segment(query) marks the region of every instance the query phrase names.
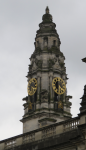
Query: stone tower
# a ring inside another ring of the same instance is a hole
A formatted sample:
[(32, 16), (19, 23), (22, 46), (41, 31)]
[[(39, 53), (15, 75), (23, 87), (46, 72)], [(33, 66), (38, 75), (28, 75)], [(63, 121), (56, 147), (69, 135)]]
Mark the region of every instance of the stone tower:
[(60, 150), (86, 150), (86, 84), (84, 87), (84, 93), (82, 97), (81, 98), (82, 100), (80, 104), (81, 105), (80, 110), (80, 112), (77, 117), (72, 118), (71, 116), (70, 110), (71, 102), (69, 102), (69, 98), (72, 98), (72, 96), (67, 96), (67, 88), (66, 90), (67, 78), (65, 64), (64, 62), (65, 58), (63, 54), (60, 50), (60, 42), (61, 44), (59, 37), (55, 28), (56, 27), (55, 23), (52, 22), (52, 17), (49, 13), (49, 9), (47, 6), (45, 13), (42, 18), (43, 22), (39, 24), (39, 29), (37, 32), (35, 40), (35, 49), (30, 59), (31, 62), (29, 66), (29, 71), (27, 75), (28, 87), (27, 86), (28, 92), (28, 96), (22, 99), (26, 102), (23, 104), (24, 108), (24, 115), (21, 121), (22, 121), (23, 125), (23, 134), (18, 135), (4, 140), (0, 141), (0, 150), (48, 150), (55, 150), (53, 149)]
[[(60, 44), (61, 44), (59, 36), (55, 28), (56, 24), (52, 22), (52, 15), (49, 14), (49, 9), (50, 8), (46, 7), (45, 13), (42, 18), (42, 22), (39, 25), (39, 30), (37, 30), (37, 32), (34, 44), (35, 45), (35, 49), (33, 53), (30, 58), (29, 73), (28, 71), (27, 78), (29, 89), (28, 97), (27, 95), (23, 100), (25, 101), (24, 105), (24, 115), (21, 121), (22, 121), (23, 125), (23, 133), (25, 133), (42, 127), (59, 122), (64, 121), (71, 118), (71, 114), (70, 110), (71, 102), (69, 102), (69, 98), (72, 98), (72, 96), (67, 96), (67, 88), (63, 94), (59, 94), (54, 91), (52, 84), (53, 79), (59, 77), (63, 80), (66, 85), (67, 83), (67, 77), (65, 64), (64, 62), (65, 58), (63, 54), (60, 50)], [(61, 85), (59, 81), (57, 81), (56, 84), (56, 88), (60, 87)], [(34, 91), (32, 95), (30, 92), (30, 90)], [(35, 83), (36, 87), (33, 87)]]

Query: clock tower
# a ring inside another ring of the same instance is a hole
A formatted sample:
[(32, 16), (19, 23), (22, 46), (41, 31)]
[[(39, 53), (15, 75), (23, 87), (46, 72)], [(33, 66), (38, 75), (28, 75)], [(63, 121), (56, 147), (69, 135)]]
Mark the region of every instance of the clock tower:
[(35, 45), (35, 49), (33, 53), (30, 58), (30, 64), (28, 69), (29, 69), (27, 76), (27, 80), (28, 84), (27, 86), (28, 96), (24, 97), (22, 100), (26, 102), (23, 104), (24, 108), (24, 115), (21, 121), (23, 124), (23, 133), (25, 133), (52, 124), (59, 122), (61, 122), (71, 118), (71, 114), (70, 110), (71, 106), (71, 102), (68, 99), (73, 97), (67, 95), (67, 90), (66, 86), (67, 82), (67, 77), (65, 64), (64, 62), (65, 58), (64, 54), (60, 51), (60, 44), (61, 44), (59, 36), (55, 28), (57, 26), (56, 25), (53, 21), (52, 16), (49, 12), (49, 8), (47, 6), (45, 12), (45, 13), (42, 17), (42, 21), (39, 25), (39, 30), (37, 30), (36, 36), (34, 44)]

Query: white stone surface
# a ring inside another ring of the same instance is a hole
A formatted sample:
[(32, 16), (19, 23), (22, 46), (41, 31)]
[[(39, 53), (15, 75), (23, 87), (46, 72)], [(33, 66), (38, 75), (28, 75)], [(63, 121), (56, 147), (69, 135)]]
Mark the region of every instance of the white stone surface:
[(46, 73), (42, 73), (41, 85), (41, 89), (44, 89), (49, 90), (49, 78), (47, 73), (45, 72)]
[(45, 103), (41, 103), (41, 108), (48, 108), (48, 103), (46, 101)]
[(23, 133), (25, 133), (33, 130), (38, 129), (38, 118), (34, 119), (36, 118), (29, 120), (27, 120), (27, 121), (23, 123)]
[(80, 124), (82, 124), (86, 123), (86, 115), (84, 115), (80, 117)]
[(39, 103), (37, 104), (36, 105), (36, 109), (40, 109), (41, 107)]

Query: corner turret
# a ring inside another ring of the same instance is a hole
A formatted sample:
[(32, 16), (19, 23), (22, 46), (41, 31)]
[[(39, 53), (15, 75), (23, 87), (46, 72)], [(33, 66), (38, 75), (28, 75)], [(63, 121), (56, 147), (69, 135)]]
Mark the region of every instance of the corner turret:
[(84, 87), (84, 93), (82, 97), (79, 99), (83, 99), (82, 100), (80, 104), (81, 105), (80, 110), (80, 114), (84, 113), (85, 112), (86, 114), (86, 84)]

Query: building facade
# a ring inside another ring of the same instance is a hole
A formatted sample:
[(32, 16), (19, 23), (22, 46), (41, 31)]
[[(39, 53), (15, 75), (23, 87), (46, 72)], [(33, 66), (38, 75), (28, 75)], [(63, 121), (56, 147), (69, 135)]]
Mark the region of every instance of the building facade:
[(30, 58), (30, 64), (28, 70), (27, 78), (28, 86), (27, 88), (28, 92), (28, 96), (24, 97), (23, 100), (25, 103), (23, 104), (24, 108), (24, 115), (21, 120), (23, 124), (23, 134), (7, 139), (0, 141), (0, 150), (6, 150), (4, 149), (12, 150), (10, 149), (17, 150), (28, 150), (55, 149), (60, 150), (58, 149), (65, 150), (86, 150), (86, 86), (84, 86), (84, 93), (81, 99), (82, 99), (81, 104), (80, 110), (80, 114), (78, 114), (78, 117), (72, 118), (71, 111), (71, 102), (68, 100), (73, 97), (69, 95), (67, 95), (67, 90), (66, 86), (68, 78), (67, 79), (66, 69), (64, 61), (65, 61), (65, 57), (64, 55), (60, 50), (60, 46), (61, 42), (58, 34), (55, 28), (56, 24), (52, 22), (52, 15), (50, 15), (48, 6), (46, 8), (45, 13), (42, 18), (42, 22), (39, 25), (39, 30), (37, 30), (37, 32), (34, 44), (35, 45), (35, 49), (33, 53)]

